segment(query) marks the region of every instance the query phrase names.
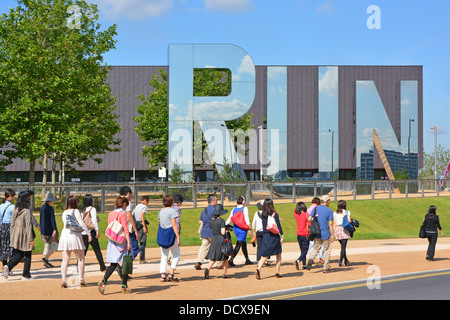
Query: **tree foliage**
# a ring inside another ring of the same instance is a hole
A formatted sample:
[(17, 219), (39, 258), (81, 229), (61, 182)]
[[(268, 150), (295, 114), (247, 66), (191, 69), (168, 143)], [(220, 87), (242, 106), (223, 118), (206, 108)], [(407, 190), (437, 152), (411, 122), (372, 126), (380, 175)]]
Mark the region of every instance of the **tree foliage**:
[[(10, 163), (15, 158), (25, 159), (32, 165), (46, 154), (55, 160), (65, 161), (66, 165), (79, 164), (93, 157), (98, 163), (102, 160), (96, 156), (109, 151), (117, 151), (116, 146), (121, 142), (113, 137), (121, 130), (116, 121), (118, 116), (114, 113), (116, 100), (112, 95), (106, 80), (110, 68), (103, 62), (103, 55), (115, 47), (116, 25), (109, 27), (101, 31), (97, 6), (84, 1), (66, 0), (18, 0), (18, 6), (0, 16), (0, 104), (2, 112), (0, 114), (0, 142), (4, 148), (1, 166)], [(74, 6), (79, 9), (78, 24), (74, 29), (68, 25), (72, 13), (68, 9)]]
[[(434, 179), (435, 177), (434, 173), (435, 169), (435, 157), (434, 152), (429, 154), (424, 151), (424, 157), (423, 161), (424, 165), (422, 169), (420, 169), (419, 175), (419, 179)], [(437, 176), (438, 180), (441, 176), (443, 176), (448, 165), (450, 161), (450, 150), (446, 149), (443, 146), (439, 145), (437, 147)], [(446, 179), (450, 179), (450, 175), (448, 175)]]

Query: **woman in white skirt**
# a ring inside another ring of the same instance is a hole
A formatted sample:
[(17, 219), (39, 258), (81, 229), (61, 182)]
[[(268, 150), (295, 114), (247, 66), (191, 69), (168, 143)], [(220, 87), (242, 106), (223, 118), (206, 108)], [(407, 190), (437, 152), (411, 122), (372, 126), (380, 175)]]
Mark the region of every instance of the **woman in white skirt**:
[(335, 238), (340, 242), (341, 248), (339, 263), (339, 267), (342, 267), (342, 262), (344, 261), (345, 266), (348, 266), (350, 262), (348, 260), (346, 254), (346, 250), (348, 239), (351, 238), (349, 231), (342, 227), (343, 219), (346, 215), (349, 221), (351, 221), (350, 211), (347, 210), (347, 203), (343, 200), (338, 201), (338, 207), (336, 211), (333, 215), (334, 223), (334, 234)]
[[(129, 204), (128, 198), (123, 197), (117, 197), (115, 203), (115, 210), (110, 212), (108, 216), (108, 226), (112, 221), (117, 220), (122, 226), (126, 241), (122, 245), (111, 240), (108, 241), (107, 249), (106, 262), (111, 264), (106, 270), (104, 277), (98, 284), (98, 291), (102, 294), (104, 294), (106, 285), (109, 278), (116, 269), (122, 261), (126, 252), (132, 248), (130, 240), (127, 216), (125, 210)], [(122, 287), (121, 289), (123, 294), (127, 294), (132, 293), (127, 284), (128, 275), (121, 275), (122, 279)]]
[[(81, 286), (88, 286), (84, 280), (84, 271), (85, 261), (84, 252), (85, 248), (81, 232), (75, 231), (66, 227), (68, 216), (71, 215), (78, 224), (85, 232), (89, 234), (89, 231), (82, 218), (81, 214), (78, 209), (78, 197), (74, 196), (69, 196), (67, 203), (67, 209), (63, 212), (62, 217), (64, 227), (61, 233), (58, 247), (58, 251), (62, 251), (62, 262), (61, 266), (62, 280), (61, 288), (67, 288), (67, 271), (72, 251), (74, 252), (78, 260), (79, 278)], [(89, 236), (89, 241), (92, 241), (91, 236)]]

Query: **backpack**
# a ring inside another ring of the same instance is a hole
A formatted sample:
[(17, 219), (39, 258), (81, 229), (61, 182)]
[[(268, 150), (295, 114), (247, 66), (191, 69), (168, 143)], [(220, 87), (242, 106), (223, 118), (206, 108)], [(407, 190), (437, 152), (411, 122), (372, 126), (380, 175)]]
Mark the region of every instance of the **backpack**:
[(314, 210), (314, 213), (310, 228), (308, 239), (310, 241), (314, 240), (315, 237), (321, 235), (321, 231), (317, 216), (316, 217), (317, 206)]

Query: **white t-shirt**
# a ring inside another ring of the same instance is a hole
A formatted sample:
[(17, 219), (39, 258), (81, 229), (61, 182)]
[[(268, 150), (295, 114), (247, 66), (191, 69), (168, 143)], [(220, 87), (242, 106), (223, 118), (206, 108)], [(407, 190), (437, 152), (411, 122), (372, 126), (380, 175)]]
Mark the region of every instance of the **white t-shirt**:
[(336, 226), (342, 225), (343, 219), (346, 214), (348, 219), (350, 222), (351, 217), (350, 215), (350, 211), (346, 210), (344, 212), (340, 213), (333, 212), (333, 218), (335, 222)]
[[(95, 207), (91, 206), (90, 206), (85, 209), (85, 212), (89, 212), (90, 210), (91, 219), (94, 225), (94, 230), (97, 231), (99, 230), (98, 221), (97, 212)], [(85, 235), (89, 235), (83, 231), (82, 234)]]
[(142, 218), (142, 213), (147, 213), (148, 207), (142, 203), (141, 203), (137, 205), (132, 213), (133, 216), (136, 222), (137, 221), (142, 222), (141, 216)]

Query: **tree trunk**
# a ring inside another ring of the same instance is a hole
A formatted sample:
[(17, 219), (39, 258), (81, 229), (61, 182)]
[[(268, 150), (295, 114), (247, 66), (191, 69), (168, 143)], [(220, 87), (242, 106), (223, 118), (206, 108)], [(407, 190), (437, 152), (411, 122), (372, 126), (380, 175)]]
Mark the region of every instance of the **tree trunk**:
[(44, 154), (43, 165), (43, 170), (42, 185), (43, 183), (42, 192), (42, 198), (44, 198), (46, 193), (47, 175), (47, 166), (48, 158), (47, 154)]

